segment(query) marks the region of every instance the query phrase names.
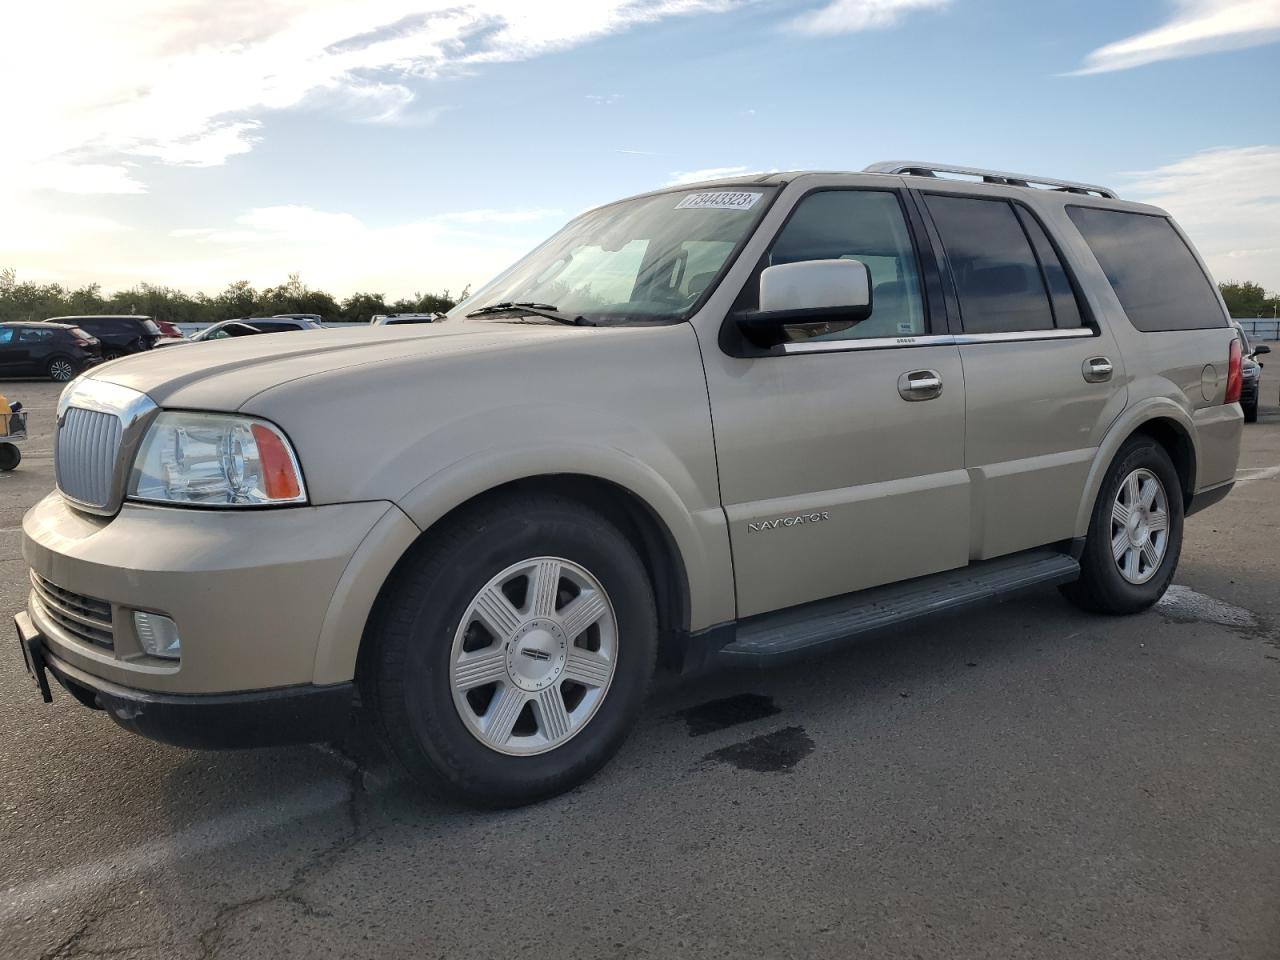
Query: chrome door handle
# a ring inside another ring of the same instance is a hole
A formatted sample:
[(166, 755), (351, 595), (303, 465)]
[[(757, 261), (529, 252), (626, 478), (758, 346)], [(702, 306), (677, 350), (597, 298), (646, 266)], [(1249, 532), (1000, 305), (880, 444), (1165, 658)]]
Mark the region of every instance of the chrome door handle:
[(925, 369), (908, 372), (901, 375), (898, 382), (898, 390), (901, 397), (908, 401), (919, 401), (933, 399), (941, 394), (943, 385), (942, 380), (938, 372), (934, 370)]
[(1082, 369), (1083, 376), (1086, 381), (1092, 383), (1106, 382), (1110, 380), (1114, 370), (1111, 361), (1105, 357), (1092, 357), (1085, 360)]

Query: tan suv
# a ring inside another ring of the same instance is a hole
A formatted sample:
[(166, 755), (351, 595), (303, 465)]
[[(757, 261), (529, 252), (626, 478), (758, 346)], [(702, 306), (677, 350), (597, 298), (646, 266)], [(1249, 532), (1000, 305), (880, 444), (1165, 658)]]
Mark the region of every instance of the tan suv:
[(116, 361), (69, 385), (57, 409), (56, 485), (24, 518), (24, 553), (32, 568), (29, 607), (16, 618), (24, 652), (47, 700), (50, 674), (77, 699), (142, 734), (185, 746), (240, 746), (325, 739), (343, 731), (358, 700), (412, 774), (482, 805), (518, 804), (566, 790), (603, 766), (636, 721), (656, 662), (687, 670), (717, 663), (768, 665), (882, 627), (1036, 584), (1059, 584), (1071, 602), (1107, 614), (1146, 610), (1171, 583), (1186, 515), (1225, 496), (1233, 481), (1241, 433), (1239, 342), (1204, 266), (1167, 214), (1082, 183), (896, 162), (857, 173), (778, 173), (661, 190), (587, 212), (435, 324), (235, 339)]

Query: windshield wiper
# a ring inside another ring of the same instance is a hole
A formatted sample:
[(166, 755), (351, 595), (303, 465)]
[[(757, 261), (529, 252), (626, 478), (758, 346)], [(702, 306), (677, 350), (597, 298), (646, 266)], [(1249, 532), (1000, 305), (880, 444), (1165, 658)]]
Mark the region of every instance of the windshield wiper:
[(597, 325), (581, 315), (574, 316), (561, 312), (553, 305), (531, 302), (503, 302), (484, 307), (466, 314), (467, 318), (508, 315), (515, 316), (534, 315), (569, 325), (590, 326)]

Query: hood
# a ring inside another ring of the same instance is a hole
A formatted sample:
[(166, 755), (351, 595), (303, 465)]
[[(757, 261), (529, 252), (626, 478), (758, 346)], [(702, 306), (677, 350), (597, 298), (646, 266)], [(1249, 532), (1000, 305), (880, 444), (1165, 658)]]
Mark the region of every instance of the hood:
[(486, 354), (518, 349), (531, 343), (587, 336), (603, 332), (603, 328), (580, 328), (551, 324), (454, 321), (437, 324), (313, 330), (256, 335), (209, 342), (181, 344), (137, 354), (95, 368), (89, 376), (146, 393), (161, 407), (231, 411), (237, 409), (258, 393), (292, 381), (353, 367), (424, 361), (463, 354)]

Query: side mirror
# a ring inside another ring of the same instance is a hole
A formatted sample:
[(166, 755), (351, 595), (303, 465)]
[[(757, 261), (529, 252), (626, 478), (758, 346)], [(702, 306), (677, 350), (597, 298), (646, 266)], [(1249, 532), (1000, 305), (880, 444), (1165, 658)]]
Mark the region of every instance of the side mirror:
[(872, 311), (872, 290), (869, 270), (861, 261), (849, 259), (806, 261), (767, 267), (760, 276), (759, 310), (738, 314), (736, 321), (744, 336), (757, 345), (767, 347), (783, 342), (785, 326), (822, 323), (833, 321), (856, 323), (868, 318)]
[(1253, 347), (1252, 356), (1264, 355), (1272, 352), (1269, 346), (1265, 344), (1260, 344)]

